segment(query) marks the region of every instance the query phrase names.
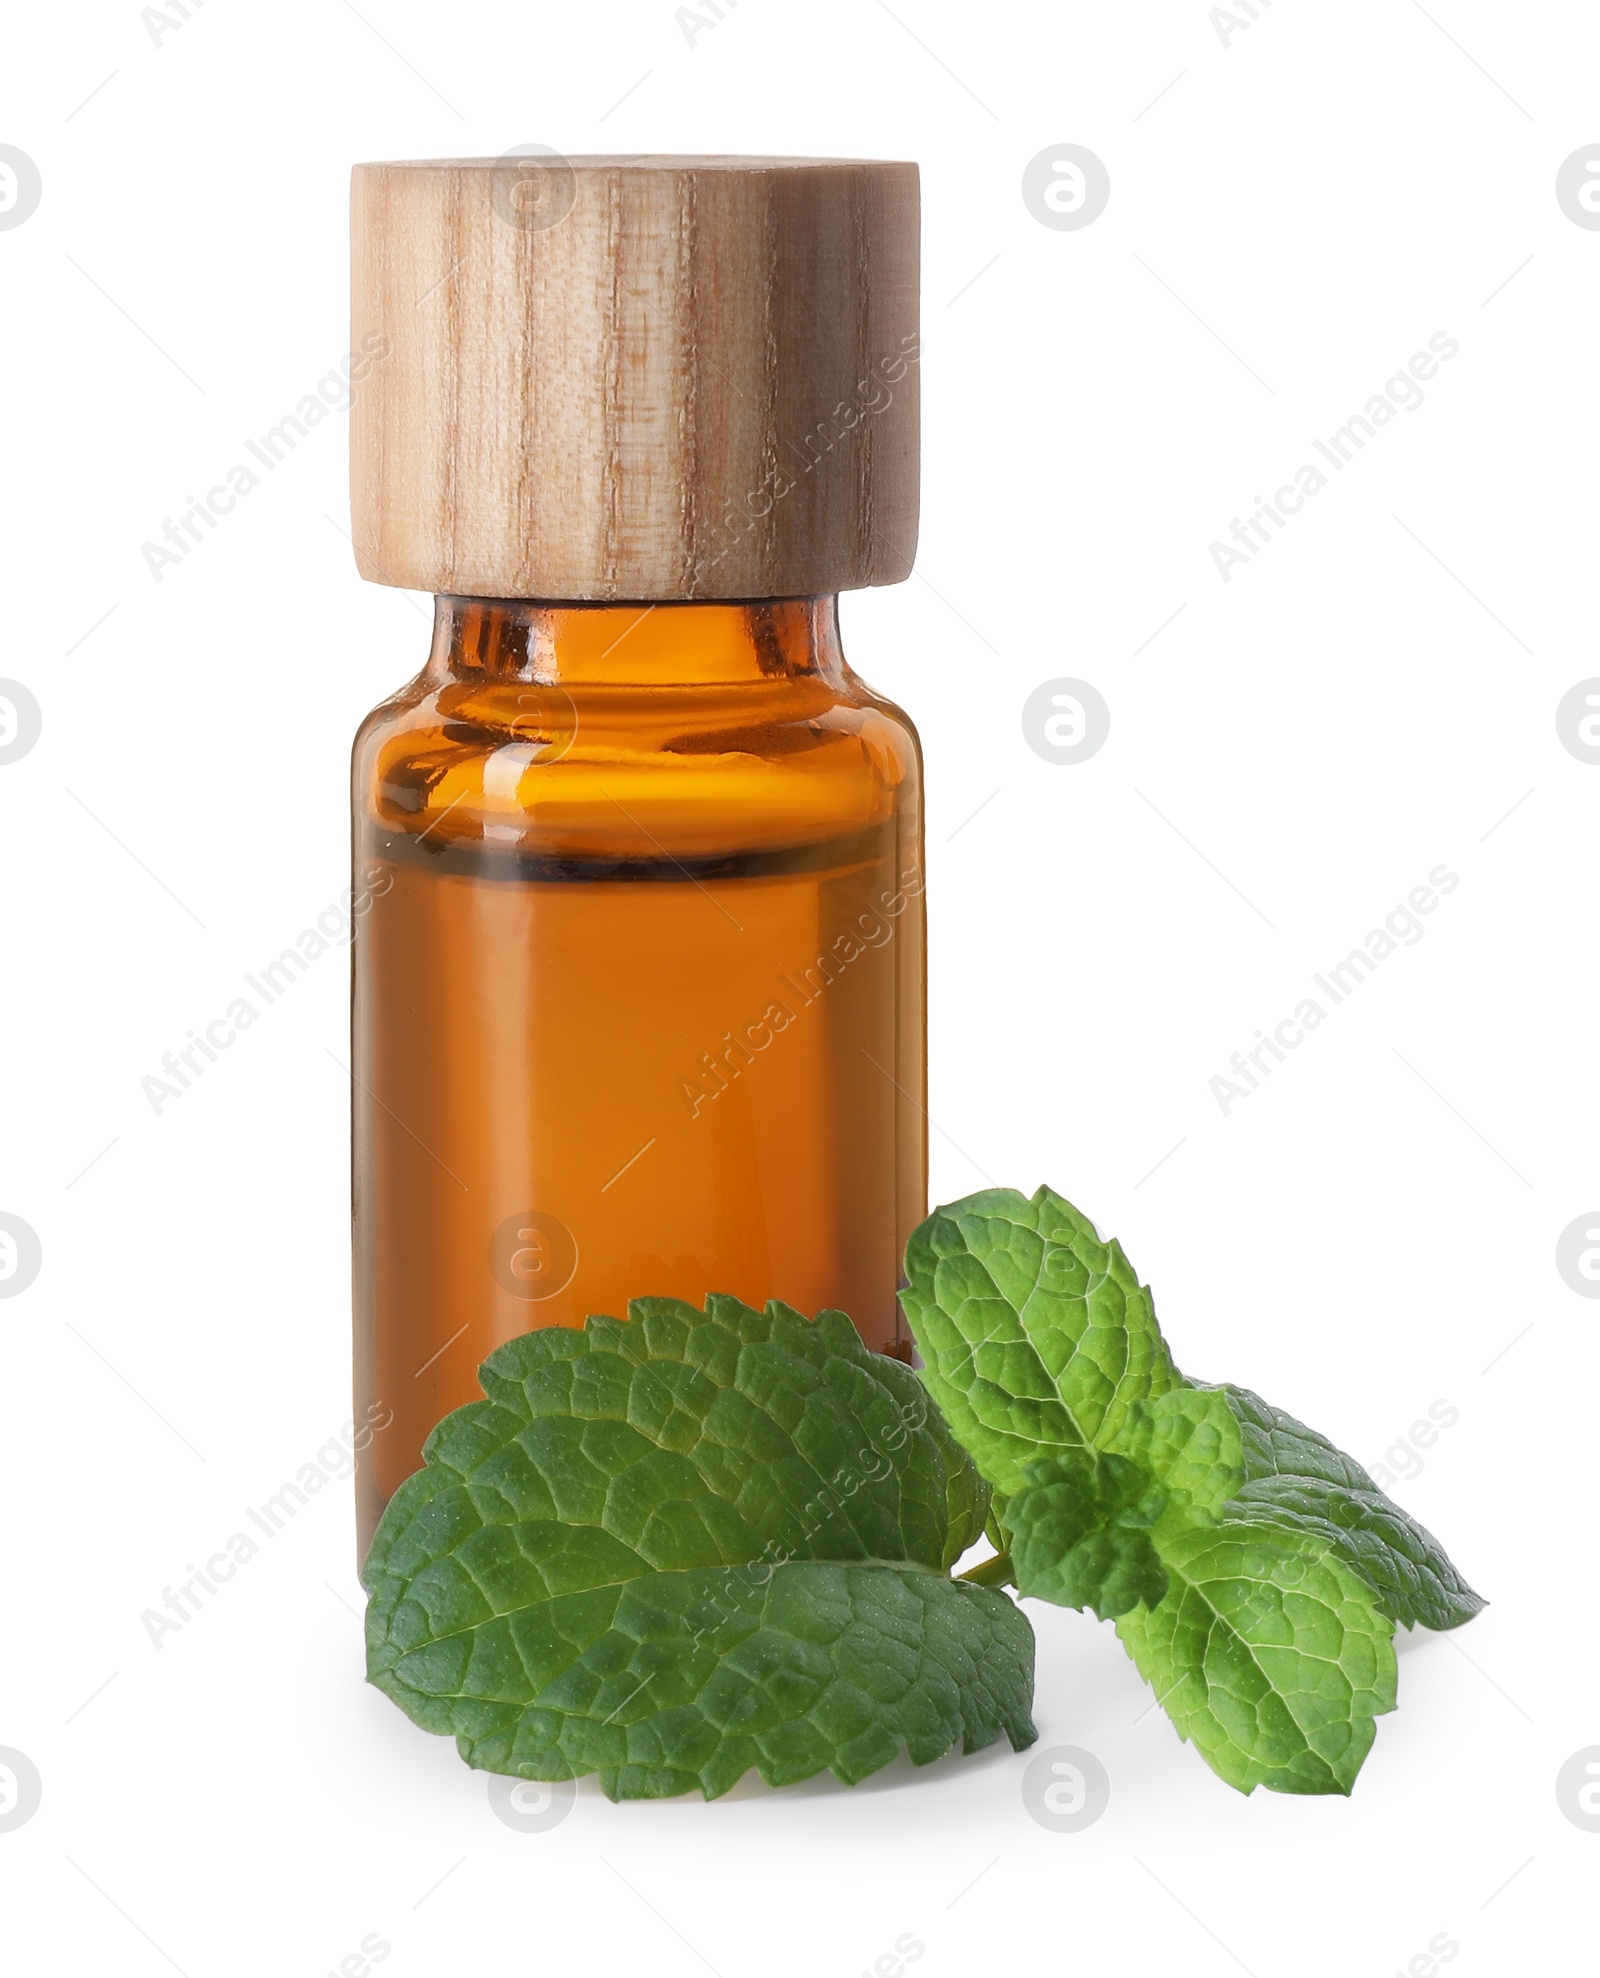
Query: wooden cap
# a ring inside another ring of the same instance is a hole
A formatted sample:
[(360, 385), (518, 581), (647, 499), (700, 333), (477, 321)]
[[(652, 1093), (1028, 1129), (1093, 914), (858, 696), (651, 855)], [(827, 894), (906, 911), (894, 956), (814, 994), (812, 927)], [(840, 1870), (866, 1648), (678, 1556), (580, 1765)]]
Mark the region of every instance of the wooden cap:
[(357, 567), (368, 580), (441, 593), (570, 600), (731, 599), (811, 595), (903, 580), (911, 570), (918, 521), (918, 172), (909, 162), (743, 157), (562, 157), (552, 154), (356, 165), (353, 172), (352, 505)]

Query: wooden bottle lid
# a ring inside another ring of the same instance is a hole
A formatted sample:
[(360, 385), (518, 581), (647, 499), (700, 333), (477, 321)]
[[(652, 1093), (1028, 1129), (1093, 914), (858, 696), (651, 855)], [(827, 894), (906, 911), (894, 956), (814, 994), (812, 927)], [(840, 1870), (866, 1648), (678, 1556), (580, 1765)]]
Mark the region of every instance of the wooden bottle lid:
[(352, 505), (357, 567), (371, 581), (458, 595), (576, 600), (731, 599), (813, 595), (904, 580), (913, 564), (918, 514), (918, 176), (915, 164), (864, 160), (546, 155), (362, 164), (353, 168)]

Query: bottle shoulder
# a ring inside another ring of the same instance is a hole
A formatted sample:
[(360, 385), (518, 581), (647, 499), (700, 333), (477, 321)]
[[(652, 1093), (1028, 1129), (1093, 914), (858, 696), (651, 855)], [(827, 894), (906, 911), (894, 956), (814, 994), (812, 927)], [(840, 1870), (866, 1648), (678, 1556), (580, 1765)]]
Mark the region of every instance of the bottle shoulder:
[(798, 846), (852, 835), (920, 815), (920, 744), (909, 716), (842, 668), (842, 672), (684, 685), (606, 682), (549, 685), (523, 679), (418, 678), (372, 711), (357, 733), (353, 763), (356, 812), (383, 833), (426, 836), (438, 843), (490, 842), (521, 853), (567, 859), (696, 856)]

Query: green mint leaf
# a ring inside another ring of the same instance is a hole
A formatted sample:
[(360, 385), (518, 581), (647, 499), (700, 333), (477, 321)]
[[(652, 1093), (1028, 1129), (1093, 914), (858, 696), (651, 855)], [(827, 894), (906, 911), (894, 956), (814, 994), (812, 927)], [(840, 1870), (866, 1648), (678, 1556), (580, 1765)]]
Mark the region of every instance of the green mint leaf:
[(1168, 1494), (1135, 1463), (1117, 1456), (1074, 1451), (1027, 1465), (1025, 1486), (1006, 1506), (1018, 1592), (1068, 1607), (1091, 1608), (1101, 1619), (1113, 1619), (1141, 1602), (1154, 1607), (1168, 1590), (1168, 1578), (1149, 1533), (1168, 1506)]
[(423, 1465), (391, 1501), (367, 1559), (369, 1678), (427, 1730), (454, 1735), (468, 1763), (529, 1778), (560, 1779), (596, 1771), (611, 1797), (716, 1796), (752, 1768), (777, 1785), (829, 1770), (852, 1784), (906, 1749), (917, 1764), (1007, 1735), (1017, 1749), (1031, 1741), (1032, 1635), (1025, 1618), (1001, 1592), (950, 1581), (946, 1571), (983, 1530), (990, 1493), (907, 1367), (866, 1350), (842, 1313), (809, 1321), (777, 1303), (762, 1312), (714, 1296), (704, 1312), (669, 1299), (635, 1301), (628, 1318), (524, 1334), (499, 1350), (480, 1371), (487, 1399), (454, 1412), (429, 1437)]
[(913, 1234), (906, 1253), (907, 1286), (900, 1296), (924, 1363), (922, 1377), (958, 1437), (995, 1489), (1010, 1496), (1020, 1488), (1027, 1463), (1074, 1449), (1116, 1447), (1135, 1401), (1167, 1392), (1179, 1380), (1156, 1323), (1153, 1303), (1117, 1244), (1100, 1240), (1091, 1221), (1046, 1187), (1029, 1200), (1013, 1190), (988, 1190), (936, 1211)]
[(1394, 1625), (1459, 1626), (1483, 1605), (1432, 1537), (1329, 1442), (1243, 1388), (1193, 1383), (1178, 1373), (1157, 1327), (1152, 1302), (1118, 1247), (1061, 1198), (1042, 1188), (1030, 1202), (1011, 1190), (989, 1190), (937, 1211), (912, 1235), (902, 1301), (924, 1361), (923, 1380), (994, 1490), (987, 1531), (999, 1554), (964, 1577), (994, 1585), (1013, 1572), (1020, 1593), (1114, 1617), (1126, 1645), (1179, 1728), (1224, 1778), (1244, 1791), (1347, 1792), (1395, 1693)]
[(1127, 1454), (1166, 1490), (1174, 1510), (1189, 1518), (1215, 1520), (1245, 1482), (1244, 1442), (1240, 1422), (1224, 1390), (1184, 1384), (1150, 1400), (1136, 1403), (1130, 1411), (1122, 1442)]
[(1368, 1473), (1329, 1441), (1248, 1390), (1230, 1386), (1221, 1389), (1241, 1426), (1244, 1480), (1229, 1509), (1238, 1517), (1321, 1534), (1371, 1587), (1383, 1611), (1394, 1622), (1444, 1631), (1469, 1621), (1485, 1604), (1458, 1572), (1436, 1539), (1377, 1487)]
[(988, 1745), (1005, 1730), (1017, 1748), (1031, 1741), (1032, 1640), (1026, 1621), (1005, 1596), (900, 1562), (834, 1563), (794, 1560), (779, 1566), (653, 1573), (580, 1597), (557, 1597), (401, 1656), (372, 1679), (425, 1728), (455, 1734), (462, 1756), (473, 1766), (535, 1779), (596, 1773), (613, 1799), (669, 1797), (695, 1790), (716, 1798), (752, 1767), (776, 1787), (828, 1770), (852, 1785), (907, 1750), (916, 1764)]
[(1012, 1558), (1019, 1592), (1061, 1605), (1092, 1608), (1102, 1619), (1113, 1619), (1140, 1603), (1155, 1606), (1170, 1584), (1160, 1556), (1160, 1530), (1179, 1529), (1197, 1520), (1212, 1524), (1244, 1481), (1241, 1428), (1223, 1392), (1182, 1387), (1131, 1406), (1122, 1433), (1129, 1454), (1074, 1450), (1026, 1464), (1024, 1488), (1010, 1499), (995, 1498), (1000, 1520), (999, 1548)]
[(1396, 1671), (1391, 1624), (1371, 1589), (1321, 1534), (1228, 1519), (1219, 1524), (1176, 1522), (1157, 1531), (1160, 1559), (1172, 1582), (1159, 1606), (1123, 1613), (1117, 1632), (1176, 1727), (1226, 1782), (1247, 1794), (1259, 1784), (1286, 1793), (1348, 1793), (1373, 1740), (1376, 1717), (1395, 1707)]

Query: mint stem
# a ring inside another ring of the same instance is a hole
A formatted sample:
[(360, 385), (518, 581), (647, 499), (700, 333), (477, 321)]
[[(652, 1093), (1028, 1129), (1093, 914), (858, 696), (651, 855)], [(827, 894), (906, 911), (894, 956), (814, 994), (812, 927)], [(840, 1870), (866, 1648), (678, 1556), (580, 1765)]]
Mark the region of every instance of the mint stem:
[(1016, 1585), (1014, 1565), (1011, 1555), (1007, 1550), (995, 1555), (956, 1577), (960, 1581), (987, 1587), (1003, 1587)]

